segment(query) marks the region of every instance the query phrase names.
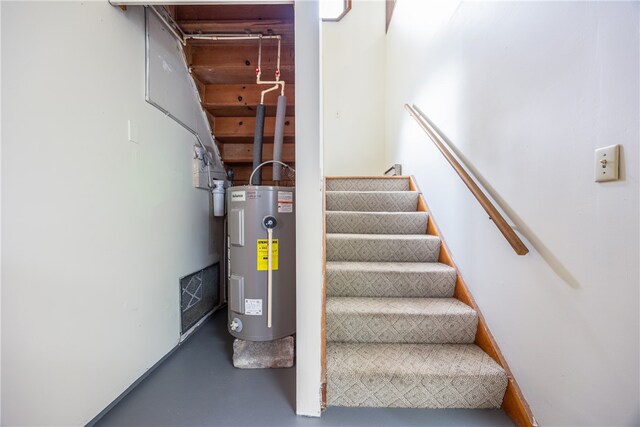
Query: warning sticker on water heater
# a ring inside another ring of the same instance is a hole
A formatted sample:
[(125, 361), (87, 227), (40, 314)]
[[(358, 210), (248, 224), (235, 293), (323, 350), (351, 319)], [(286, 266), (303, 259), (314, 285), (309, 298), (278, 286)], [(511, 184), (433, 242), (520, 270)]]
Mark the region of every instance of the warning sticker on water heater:
[(293, 213), (293, 192), (283, 191), (278, 191), (278, 213)]
[[(268, 239), (257, 239), (257, 271), (268, 271)], [(278, 270), (278, 239), (272, 239), (272, 270), (274, 271)]]
[(247, 315), (258, 315), (258, 316), (262, 315), (262, 299), (245, 299), (245, 310), (244, 314)]

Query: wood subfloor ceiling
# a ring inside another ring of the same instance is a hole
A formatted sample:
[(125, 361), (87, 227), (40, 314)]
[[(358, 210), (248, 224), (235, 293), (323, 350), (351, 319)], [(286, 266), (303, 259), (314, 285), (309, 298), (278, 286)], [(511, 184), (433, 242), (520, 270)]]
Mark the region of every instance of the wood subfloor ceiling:
[[(258, 40), (206, 40), (188, 39), (185, 49), (186, 60), (202, 101), (202, 106), (210, 123), (212, 132), (226, 168), (233, 173), (233, 185), (247, 185), (252, 168), (256, 108), (260, 101), (261, 92), (271, 86), (256, 84), (256, 68), (258, 64)], [(292, 4), (267, 4), (263, 5), (191, 5), (167, 6), (166, 9), (185, 34), (249, 34), (278, 35), (282, 36), (280, 62), (280, 80), (285, 81), (285, 95), (287, 99), (287, 107), (284, 131), (283, 161), (295, 168), (295, 87), (294, 10)], [(276, 107), (279, 90), (266, 94), (264, 101), (266, 112), (264, 131), (263, 161), (272, 160)], [(277, 66), (277, 39), (262, 39), (261, 80), (274, 80)], [(271, 166), (262, 168), (262, 185), (273, 185)], [(292, 179), (284, 179), (279, 185), (295, 185)]]

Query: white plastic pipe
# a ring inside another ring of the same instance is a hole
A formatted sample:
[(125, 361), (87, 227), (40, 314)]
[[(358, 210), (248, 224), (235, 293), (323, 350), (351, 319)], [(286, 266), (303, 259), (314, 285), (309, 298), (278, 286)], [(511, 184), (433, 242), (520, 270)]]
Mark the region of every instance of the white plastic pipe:
[(272, 243), (273, 231), (270, 227), (268, 230), (267, 228), (268, 236), (268, 284), (267, 307), (267, 327), (270, 328), (272, 327)]

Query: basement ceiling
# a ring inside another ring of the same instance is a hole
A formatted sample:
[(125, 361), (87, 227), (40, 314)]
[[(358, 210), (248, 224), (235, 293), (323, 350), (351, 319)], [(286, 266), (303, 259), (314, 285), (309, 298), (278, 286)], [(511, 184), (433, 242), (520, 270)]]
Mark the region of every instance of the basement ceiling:
[[(252, 169), (253, 147), (256, 107), (260, 102), (260, 93), (271, 85), (256, 85), (256, 68), (258, 61), (258, 40), (213, 41), (188, 39), (185, 51), (187, 62), (199, 93), (216, 141), (226, 167), (234, 173), (234, 185), (246, 185)], [(261, 5), (190, 5), (166, 6), (167, 10), (185, 34), (247, 34), (280, 35), (282, 39), (281, 52), (280, 79), (286, 82), (287, 109), (283, 153), (283, 161), (293, 166), (295, 159), (294, 111), (295, 89), (294, 60), (294, 6), (290, 4), (265, 4)], [(272, 159), (275, 114), (278, 90), (265, 95), (266, 112), (263, 155), (263, 161)], [(261, 80), (275, 80), (277, 57), (277, 39), (264, 39), (262, 43)], [(263, 185), (273, 185), (271, 167), (262, 168)], [(293, 185), (293, 181), (285, 180), (280, 185)]]

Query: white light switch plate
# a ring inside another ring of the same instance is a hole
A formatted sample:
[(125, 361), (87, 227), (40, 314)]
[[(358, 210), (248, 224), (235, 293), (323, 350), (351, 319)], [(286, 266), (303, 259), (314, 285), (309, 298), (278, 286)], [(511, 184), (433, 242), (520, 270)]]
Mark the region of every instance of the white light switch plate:
[(595, 154), (595, 182), (601, 182), (619, 180), (619, 144), (596, 149)]

